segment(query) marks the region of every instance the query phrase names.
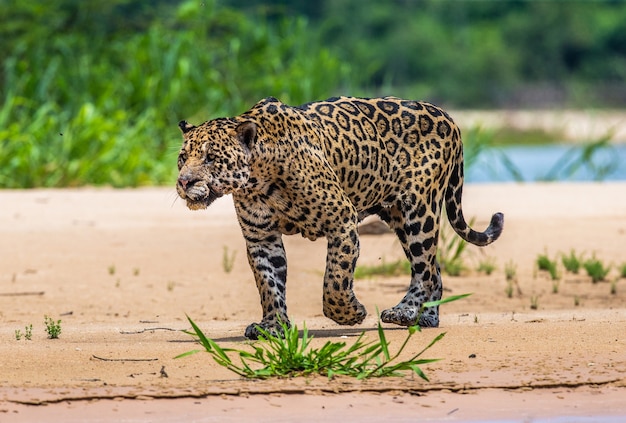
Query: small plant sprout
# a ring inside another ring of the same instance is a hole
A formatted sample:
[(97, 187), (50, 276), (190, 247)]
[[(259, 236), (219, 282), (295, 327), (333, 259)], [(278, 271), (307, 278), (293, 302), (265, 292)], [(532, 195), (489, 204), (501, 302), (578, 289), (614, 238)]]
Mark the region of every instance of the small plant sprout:
[(32, 324), (25, 326), (25, 330), (23, 334), (20, 329), (15, 330), (15, 337), (17, 341), (21, 340), (23, 336), (24, 340), (31, 340), (32, 338)]
[(621, 278), (626, 278), (626, 262), (620, 265), (620, 268), (619, 273)]
[(517, 265), (511, 260), (509, 260), (504, 267), (506, 282), (507, 283), (506, 287), (505, 292), (508, 298), (513, 298), (515, 285), (517, 287), (517, 291), (521, 296), (521, 290), (517, 282), (516, 274), (517, 270)]
[(537, 310), (538, 308), (539, 299), (537, 295), (533, 295), (532, 297), (531, 295), (530, 302), (531, 302), (530, 307), (533, 310)]
[(109, 275), (114, 275), (116, 271), (116, 267), (115, 265), (111, 265), (108, 267), (108, 271)]
[(140, 269), (138, 268), (134, 268), (133, 271), (133, 275), (135, 276), (139, 276), (140, 273)]
[(575, 297), (574, 295), (574, 304), (577, 308), (580, 304), (580, 298), (577, 294)]
[(506, 294), (508, 298), (513, 298), (514, 288), (514, 281), (512, 280), (507, 280), (507, 285), (505, 291)]
[(543, 271), (547, 271), (549, 274), (552, 280), (556, 280), (561, 279), (557, 269), (557, 264), (556, 260), (551, 260), (546, 254), (542, 254), (538, 256), (536, 263), (538, 270)]
[(231, 253), (229, 253), (229, 251), (228, 246), (223, 246), (222, 266), (225, 273), (229, 273), (232, 271), (236, 254), (236, 250)]
[(616, 295), (617, 293), (617, 284), (618, 278), (616, 278), (612, 280), (610, 284), (610, 294), (612, 295)]
[(559, 292), (560, 280), (558, 279), (554, 280), (552, 280), (552, 292), (553, 294), (557, 294)]
[(505, 272), (505, 277), (507, 281), (512, 281), (516, 279), (516, 277), (517, 265), (511, 260), (505, 264), (504, 270)]
[(57, 320), (56, 322), (51, 318), (46, 315), (45, 317), (44, 315), (44, 322), (46, 327), (46, 331), (49, 339), (58, 339), (61, 333), (61, 320)]
[(588, 275), (592, 278), (592, 282), (595, 283), (605, 280), (605, 279), (611, 268), (611, 266), (605, 266), (601, 261), (596, 258), (595, 254), (589, 259), (584, 261), (583, 265)]
[(486, 257), (485, 259), (480, 262), (477, 268), (477, 271), (480, 272), (484, 273), (487, 275), (491, 275), (491, 274), (495, 269), (496, 271), (496, 262), (495, 258), (491, 257)]
[(172, 292), (176, 284), (174, 281), (169, 281), (167, 284), (167, 291)]
[(562, 259), (562, 263), (565, 269), (569, 272), (574, 274), (578, 274), (580, 269), (582, 265), (583, 258), (582, 254), (578, 256), (573, 248), (568, 255), (563, 254), (561, 258)]
[[(415, 333), (421, 331), (419, 326), (409, 326), (407, 336), (395, 354), (391, 354), (385, 333), (379, 320), (377, 327), (377, 339), (369, 341), (366, 338), (366, 332), (362, 332), (350, 347), (344, 342), (327, 341), (321, 348), (310, 348), (312, 337), (304, 324), (301, 335), (297, 327), (285, 323), (281, 324), (282, 335), (276, 335), (259, 327), (261, 335), (252, 345), (254, 352), (220, 347), (215, 341), (207, 337), (192, 320), (188, 317), (193, 330), (187, 333), (197, 338), (204, 350), (220, 365), (243, 377), (249, 378), (266, 379), (272, 377), (288, 377), (320, 374), (331, 378), (336, 375), (348, 376), (363, 379), (376, 377), (402, 376), (409, 370), (428, 382), (427, 377), (419, 366), (440, 360), (420, 358), (425, 352), (444, 337), (445, 331), (437, 336), (425, 347), (405, 361), (397, 360)], [(460, 295), (437, 301), (425, 303), (422, 308), (431, 307), (466, 297), (468, 295)], [(176, 357), (186, 357), (202, 350), (192, 350)], [(239, 357), (240, 364), (231, 356)]]
[(32, 324), (25, 326), (24, 338), (29, 341), (32, 340)]

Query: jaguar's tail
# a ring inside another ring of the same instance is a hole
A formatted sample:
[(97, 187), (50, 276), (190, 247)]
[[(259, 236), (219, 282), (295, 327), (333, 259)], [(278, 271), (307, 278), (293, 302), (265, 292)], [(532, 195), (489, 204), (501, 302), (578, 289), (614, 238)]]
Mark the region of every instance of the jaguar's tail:
[(466, 223), (462, 210), (462, 195), (464, 175), (463, 172), (463, 157), (462, 150), (460, 150), (456, 159), (445, 194), (445, 205), (448, 219), (452, 227), (459, 236), (466, 241), (478, 246), (486, 246), (498, 239), (503, 229), (504, 216), (500, 212), (493, 214), (489, 225), (484, 232), (478, 232), (474, 230)]

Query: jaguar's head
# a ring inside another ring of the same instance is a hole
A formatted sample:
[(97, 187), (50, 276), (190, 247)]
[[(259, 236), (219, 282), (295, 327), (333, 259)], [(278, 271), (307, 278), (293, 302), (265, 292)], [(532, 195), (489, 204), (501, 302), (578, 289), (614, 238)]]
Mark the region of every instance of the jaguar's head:
[(179, 126), (183, 134), (183, 144), (178, 157), (178, 165), (179, 173), (176, 188), (179, 196), (186, 200), (188, 208), (193, 210), (206, 208), (216, 199), (223, 195), (231, 193), (245, 186), (250, 176), (250, 147), (256, 137), (257, 127), (254, 122), (239, 122), (229, 119), (215, 119), (198, 126), (191, 125), (185, 121), (180, 121)]

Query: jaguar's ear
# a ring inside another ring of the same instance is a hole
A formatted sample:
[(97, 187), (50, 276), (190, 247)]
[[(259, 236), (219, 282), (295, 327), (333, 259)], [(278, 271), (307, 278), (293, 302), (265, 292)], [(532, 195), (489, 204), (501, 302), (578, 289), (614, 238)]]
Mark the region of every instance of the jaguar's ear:
[(178, 123), (178, 125), (179, 127), (183, 133), (186, 133), (195, 128), (196, 127), (192, 125), (187, 122), (188, 121), (183, 120)]
[(256, 139), (257, 131), (257, 125), (253, 122), (250, 121), (241, 123), (236, 129), (238, 139), (243, 146), (250, 150), (253, 144)]

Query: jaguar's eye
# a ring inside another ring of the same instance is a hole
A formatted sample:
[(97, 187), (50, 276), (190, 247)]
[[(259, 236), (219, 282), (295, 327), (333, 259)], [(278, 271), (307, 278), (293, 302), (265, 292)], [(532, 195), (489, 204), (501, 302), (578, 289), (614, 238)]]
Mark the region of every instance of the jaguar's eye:
[(207, 154), (205, 158), (205, 163), (208, 164), (212, 164), (215, 160), (215, 156), (212, 154)]
[(185, 163), (187, 159), (187, 155), (185, 152), (181, 152), (178, 157), (178, 169), (180, 170), (183, 166)]

